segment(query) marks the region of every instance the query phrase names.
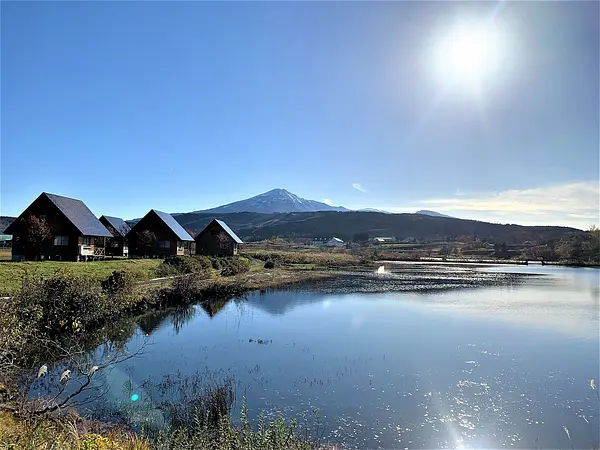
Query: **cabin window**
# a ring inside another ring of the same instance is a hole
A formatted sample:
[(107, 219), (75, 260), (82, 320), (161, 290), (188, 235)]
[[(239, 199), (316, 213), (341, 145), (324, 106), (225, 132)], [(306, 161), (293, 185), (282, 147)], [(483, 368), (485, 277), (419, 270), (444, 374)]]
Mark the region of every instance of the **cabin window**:
[(45, 222), (48, 220), (48, 216), (45, 214), (41, 214), (39, 217), (40, 221)]
[(68, 236), (55, 236), (54, 239), (54, 245), (57, 246), (67, 246), (69, 241)]
[(82, 239), (82, 244), (85, 245), (90, 245), (91, 243), (91, 237), (89, 236), (83, 236)]
[(163, 248), (167, 249), (171, 247), (171, 242), (167, 240), (163, 241), (158, 241), (158, 246), (159, 248)]

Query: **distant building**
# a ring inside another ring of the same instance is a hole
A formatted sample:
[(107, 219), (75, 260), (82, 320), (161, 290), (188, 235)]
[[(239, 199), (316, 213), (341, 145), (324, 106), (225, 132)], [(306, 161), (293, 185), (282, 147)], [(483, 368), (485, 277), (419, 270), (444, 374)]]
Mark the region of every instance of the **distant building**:
[(126, 235), (127, 235), (131, 228), (123, 219), (115, 217), (102, 215), (99, 220), (107, 229), (111, 233), (113, 237), (107, 240), (106, 248), (105, 252), (107, 256), (128, 256), (128, 247)]
[(185, 230), (170, 214), (155, 210), (150, 210), (145, 216), (136, 223), (126, 235), (128, 243), (129, 255), (138, 257), (145, 256), (163, 256), (189, 255), (194, 253), (195, 249), (194, 240)]
[(415, 243), (416, 241), (417, 240), (413, 237), (409, 237), (400, 241), (400, 243), (406, 244), (411, 243)]
[(12, 239), (13, 239), (12, 235), (0, 234), (0, 248), (6, 249), (7, 248), (11, 248), (12, 244)]
[(391, 243), (395, 243), (397, 238), (393, 237), (374, 237), (369, 241), (373, 244), (377, 245)]
[(345, 245), (346, 245), (344, 241), (336, 237), (334, 237), (324, 244), (324, 246), (329, 247), (345, 247)]
[(313, 239), (311, 243), (312, 246), (319, 247), (323, 246), (328, 242), (332, 239), (331, 238), (325, 237), (318, 237)]
[[(103, 258), (105, 254), (105, 240), (113, 236), (82, 201), (70, 198), (47, 193), (42, 193), (35, 201), (24, 210), (18, 218), (5, 229), (6, 234), (13, 235), (12, 260), (34, 260), (43, 259), (77, 261), (83, 261)], [(34, 247), (28, 242), (29, 238), (27, 226), (27, 222), (31, 216), (36, 218), (48, 225), (52, 237), (39, 243)]]
[(218, 256), (232, 256), (237, 255), (239, 244), (243, 244), (242, 240), (234, 233), (224, 221), (214, 219), (195, 237), (196, 247), (196, 254)]

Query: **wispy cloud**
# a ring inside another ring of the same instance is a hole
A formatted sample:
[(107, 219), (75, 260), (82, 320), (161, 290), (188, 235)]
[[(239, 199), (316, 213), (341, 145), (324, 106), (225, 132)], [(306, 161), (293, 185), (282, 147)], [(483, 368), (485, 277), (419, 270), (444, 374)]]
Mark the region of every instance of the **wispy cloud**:
[(587, 229), (591, 224), (600, 224), (600, 186), (598, 181), (582, 181), (584, 182), (567, 183), (528, 189), (517, 189), (477, 195), (465, 192), (449, 197), (427, 199), (412, 203), (413, 207), (406, 205), (380, 208), (396, 212), (414, 212), (418, 209), (428, 209), (459, 217), (493, 222), (508, 223), (514, 223), (526, 225), (559, 225)]
[(367, 193), (366, 192), (368, 191), (360, 184), (362, 183), (352, 183), (352, 187), (357, 190), (361, 192)]
[(323, 198), (322, 201), (324, 203), (331, 206), (332, 205), (332, 201), (331, 200), (327, 198)]

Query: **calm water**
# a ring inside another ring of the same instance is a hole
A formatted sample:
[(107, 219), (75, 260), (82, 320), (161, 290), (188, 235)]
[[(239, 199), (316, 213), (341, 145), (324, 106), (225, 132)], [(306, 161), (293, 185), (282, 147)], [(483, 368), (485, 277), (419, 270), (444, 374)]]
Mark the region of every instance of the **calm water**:
[[(546, 267), (454, 267), (388, 264), (385, 268), (393, 274), (382, 277), (350, 278), (293, 291), (249, 295), (246, 300), (207, 310), (197, 305), (185, 317), (170, 315), (147, 317), (127, 346), (133, 351), (146, 339), (150, 343), (143, 356), (124, 363), (119, 375), (112, 374), (114, 386), (126, 379), (135, 386), (148, 378), (158, 380), (179, 370), (183, 375), (208, 370), (221, 372), (235, 377), (238, 408), (243, 396), (252, 414), (265, 410), (293, 417), (315, 409), (325, 440), (352, 448), (480, 448), (503, 447), (530, 448), (587, 448), (599, 442), (599, 401), (589, 382), (599, 378), (599, 271)], [(114, 389), (111, 397), (128, 401), (124, 390)]]

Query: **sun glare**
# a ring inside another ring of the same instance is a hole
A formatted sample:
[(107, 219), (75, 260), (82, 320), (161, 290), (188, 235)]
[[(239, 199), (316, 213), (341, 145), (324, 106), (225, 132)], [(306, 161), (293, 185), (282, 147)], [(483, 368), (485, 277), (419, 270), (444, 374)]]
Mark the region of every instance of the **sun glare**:
[(446, 86), (454, 88), (459, 87), (474, 92), (479, 93), (484, 83), (490, 80), (496, 70), (500, 68), (504, 53), (503, 36), (498, 27), (493, 24), (488, 23), (484, 24), (459, 24), (440, 37), (435, 48), (433, 65), (436, 78), (440, 79)]

